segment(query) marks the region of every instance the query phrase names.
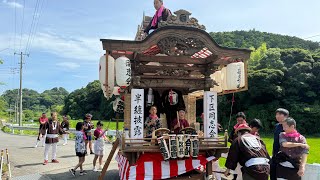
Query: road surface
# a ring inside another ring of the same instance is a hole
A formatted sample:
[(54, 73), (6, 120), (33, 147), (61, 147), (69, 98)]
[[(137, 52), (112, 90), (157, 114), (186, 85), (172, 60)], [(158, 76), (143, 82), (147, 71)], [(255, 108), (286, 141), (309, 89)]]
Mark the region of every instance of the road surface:
[[(79, 170), (75, 178), (69, 173), (69, 169), (73, 168), (78, 162), (78, 157), (75, 156), (74, 141), (69, 140), (67, 146), (62, 146), (61, 140), (58, 144), (57, 153), (57, 159), (61, 162), (57, 164), (49, 163), (46, 166), (42, 165), (43, 161), (44, 147), (33, 148), (36, 142), (36, 137), (32, 136), (13, 135), (5, 133), (0, 130), (0, 149), (8, 149), (10, 158), (13, 179), (26, 180), (30, 179), (35, 180), (39, 179), (44, 180), (52, 180), (75, 179), (97, 179), (101, 172), (93, 172), (92, 167), (93, 155), (86, 156), (86, 160), (84, 164), (84, 169), (89, 173), (84, 176), (79, 176)], [(108, 168), (109, 172), (108, 179), (117, 179), (117, 163), (114, 159)], [(106, 152), (103, 160), (106, 160), (112, 147), (110, 144), (106, 144)], [(51, 149), (49, 152), (49, 159), (51, 159)]]

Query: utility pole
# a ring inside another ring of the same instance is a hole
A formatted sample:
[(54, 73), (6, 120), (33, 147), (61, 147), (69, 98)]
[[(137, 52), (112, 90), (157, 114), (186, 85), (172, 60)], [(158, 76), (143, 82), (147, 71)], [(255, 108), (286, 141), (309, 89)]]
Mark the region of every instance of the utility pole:
[(19, 55), (20, 55), (20, 86), (19, 93), (20, 99), (19, 114), (19, 126), (22, 126), (22, 71), (23, 67), (22, 69), (23, 65), (23, 56), (29, 56), (29, 54), (23, 54), (22, 52), (20, 53), (13, 53)]

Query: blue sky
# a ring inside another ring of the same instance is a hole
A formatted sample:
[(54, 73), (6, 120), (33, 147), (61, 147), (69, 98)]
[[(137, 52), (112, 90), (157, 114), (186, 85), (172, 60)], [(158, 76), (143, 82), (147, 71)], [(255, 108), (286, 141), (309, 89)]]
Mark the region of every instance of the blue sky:
[[(137, 25), (141, 23), (143, 11), (147, 15), (154, 15), (153, 0), (94, 0), (90, 1), (78, 0), (40, 0), (39, 11), (34, 15), (36, 0), (13, 0), (0, 0), (0, 58), (4, 60), (4, 64), (0, 66), (0, 81), (6, 84), (0, 86), (0, 94), (9, 89), (17, 88), (19, 84), (19, 74), (11, 74), (11, 68), (18, 68), (19, 56), (13, 56), (14, 52), (25, 51), (33, 17), (36, 23), (35, 35), (30, 46), (30, 56), (25, 58), (23, 73), (23, 87), (33, 89), (39, 92), (56, 87), (65, 87), (69, 92), (85, 86), (92, 81), (98, 79), (98, 68), (99, 58), (103, 53), (100, 38), (115, 39), (133, 39), (137, 29)], [(320, 0), (303, 1), (299, 0), (266, 0), (262, 1), (252, 0), (235, 1), (197, 0), (165, 0), (165, 6), (170, 8), (173, 12), (180, 9), (185, 9), (192, 12), (192, 16), (197, 18), (201, 24), (206, 26), (208, 32), (243, 30), (255, 29), (261, 31), (290, 35), (304, 38), (320, 34)], [(320, 41), (320, 35), (309, 40)], [(22, 27), (22, 16), (24, 10), (23, 30)]]

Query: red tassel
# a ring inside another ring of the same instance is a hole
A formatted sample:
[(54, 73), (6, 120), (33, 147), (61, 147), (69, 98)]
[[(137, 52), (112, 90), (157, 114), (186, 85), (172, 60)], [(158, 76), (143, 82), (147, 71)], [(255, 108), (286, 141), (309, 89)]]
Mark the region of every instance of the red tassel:
[(172, 88), (169, 94), (170, 105), (174, 104), (173, 103), (173, 93)]
[(232, 103), (236, 102), (235, 101), (235, 94), (233, 93), (232, 99)]

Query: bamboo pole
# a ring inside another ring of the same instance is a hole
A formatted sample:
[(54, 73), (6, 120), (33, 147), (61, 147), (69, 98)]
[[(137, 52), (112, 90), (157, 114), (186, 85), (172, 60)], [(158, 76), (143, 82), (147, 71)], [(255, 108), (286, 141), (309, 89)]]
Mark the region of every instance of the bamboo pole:
[(105, 175), (109, 165), (110, 165), (112, 159), (118, 147), (119, 143), (119, 136), (116, 141), (114, 143), (111, 151), (108, 157), (106, 162), (105, 163), (103, 168), (99, 177), (99, 180), (103, 180), (103, 179)]
[(8, 166), (9, 178), (11, 178), (12, 177), (11, 172), (10, 164), (9, 157), (8, 149), (6, 149), (7, 165)]
[(3, 165), (4, 156), (3, 158), (4, 154), (4, 152), (5, 151), (1, 150), (1, 158), (0, 171), (0, 179), (2, 179), (2, 175)]

